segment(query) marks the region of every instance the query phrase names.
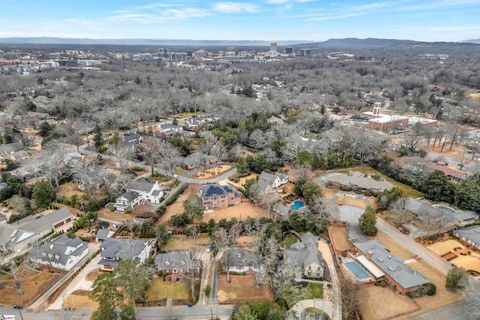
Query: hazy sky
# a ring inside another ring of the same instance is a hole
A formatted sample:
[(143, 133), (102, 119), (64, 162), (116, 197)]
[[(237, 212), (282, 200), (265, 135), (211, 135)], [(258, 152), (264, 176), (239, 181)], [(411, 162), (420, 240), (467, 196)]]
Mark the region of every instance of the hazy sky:
[(370, 37), (427, 40), (442, 40), (453, 41), (480, 38), (480, 0), (430, 0), (424, 1), (402, 0), (393, 1), (311, 0), (204, 1), (188, 0), (147, 1), (107, 0), (0, 0), (0, 37), (18, 36), (22, 37), (35, 36), (66, 37), (112, 38), (200, 39), (259, 40), (325, 40), (331, 38), (356, 37)]

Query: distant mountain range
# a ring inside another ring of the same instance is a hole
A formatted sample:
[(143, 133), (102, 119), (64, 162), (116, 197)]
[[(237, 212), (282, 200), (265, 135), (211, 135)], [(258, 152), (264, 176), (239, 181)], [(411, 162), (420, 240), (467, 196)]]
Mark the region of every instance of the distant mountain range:
[(462, 42), (467, 43), (480, 44), (480, 39), (473, 39), (464, 41)]
[[(66, 38), (44, 37), (12, 37), (10, 38), (0, 38), (0, 44), (18, 44), (69, 45), (135, 45), (168, 46), (193, 46), (195, 47), (206, 46), (269, 46), (271, 41), (257, 40), (210, 40), (166, 39), (103, 39), (81, 38)], [(292, 45), (307, 42), (304, 40), (299, 40), (295, 41), (278, 41), (278, 45), (284, 46), (287, 45)]]
[[(193, 47), (226, 47), (230, 46), (245, 47), (261, 47), (270, 45), (270, 41), (260, 40), (191, 40), (169, 39), (103, 39), (81, 38), (30, 37), (14, 37), (10, 38), (0, 38), (0, 44), (8, 45), (128, 45), (151, 46), (170, 46)], [(461, 42), (428, 42), (408, 40), (369, 38), (364, 39), (354, 38), (346, 38), (342, 39), (331, 39), (319, 42), (312, 42), (299, 40), (285, 41), (278, 41), (278, 46), (291, 46), (297, 49), (308, 48), (312, 49), (329, 48), (386, 48), (441, 45), (442, 46), (451, 46), (475, 44), (480, 44), (480, 39)]]

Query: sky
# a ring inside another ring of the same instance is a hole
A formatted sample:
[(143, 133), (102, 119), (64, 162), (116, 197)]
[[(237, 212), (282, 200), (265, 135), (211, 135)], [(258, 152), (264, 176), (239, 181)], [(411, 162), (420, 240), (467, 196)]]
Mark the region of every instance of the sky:
[(187, 0), (129, 0), (0, 0), (0, 37), (36, 37), (115, 38), (167, 39), (222, 40), (298, 40), (319, 41), (335, 38), (355, 37), (362, 38), (370, 37), (420, 40), (427, 41), (458, 41), (480, 38), (480, 0), (428, 0), (424, 1), (402, 0), (383, 1), (349, 0), (219, 0), (209, 1)]

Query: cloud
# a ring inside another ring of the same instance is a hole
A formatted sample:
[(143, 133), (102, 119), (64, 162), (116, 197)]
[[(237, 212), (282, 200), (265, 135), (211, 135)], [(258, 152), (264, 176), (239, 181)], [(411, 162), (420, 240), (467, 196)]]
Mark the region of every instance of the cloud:
[(318, 0), (266, 0), (266, 3), (280, 5), (291, 5), (294, 3), (305, 3), (314, 2)]
[(220, 3), (215, 3), (213, 6), (214, 10), (221, 13), (240, 13), (245, 12), (250, 13), (254, 13), (259, 11), (257, 7), (255, 5), (248, 3), (225, 2), (224, 2), (218, 2)]
[(150, 23), (155, 23), (167, 20), (181, 20), (193, 18), (198, 18), (207, 16), (211, 14), (209, 10), (201, 8), (189, 7), (183, 8), (172, 8), (164, 9), (160, 11), (152, 13), (147, 13), (151, 11), (141, 12), (137, 11), (121, 10), (117, 11), (114, 15), (107, 17), (107, 20), (111, 21), (122, 22), (133, 21), (131, 22)]

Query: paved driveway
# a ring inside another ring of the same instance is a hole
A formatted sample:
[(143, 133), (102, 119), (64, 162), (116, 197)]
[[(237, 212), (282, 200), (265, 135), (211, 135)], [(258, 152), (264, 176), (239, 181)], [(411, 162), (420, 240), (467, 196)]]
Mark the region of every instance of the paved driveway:
[(342, 320), (342, 313), (341, 290), (340, 283), (338, 277), (336, 268), (334, 262), (334, 258), (328, 245), (323, 239), (318, 241), (318, 248), (322, 255), (327, 265), (331, 279), (333, 296), (333, 300), (332, 313), (328, 313), (333, 320)]
[(70, 294), (76, 290), (90, 290), (91, 286), (94, 283), (91, 281), (87, 281), (86, 276), (92, 271), (98, 268), (98, 265), (97, 265), (101, 258), (100, 254), (97, 254), (80, 272), (69, 284), (53, 303), (48, 307), (48, 310), (63, 309), (63, 305), (64, 301)]

